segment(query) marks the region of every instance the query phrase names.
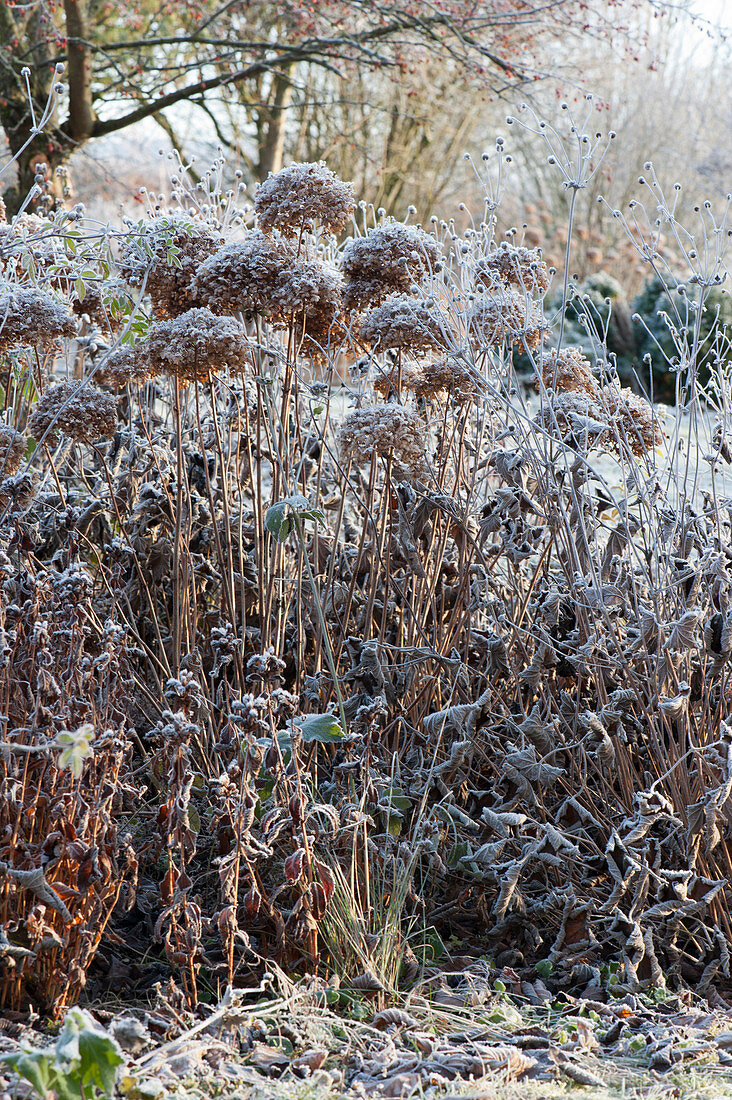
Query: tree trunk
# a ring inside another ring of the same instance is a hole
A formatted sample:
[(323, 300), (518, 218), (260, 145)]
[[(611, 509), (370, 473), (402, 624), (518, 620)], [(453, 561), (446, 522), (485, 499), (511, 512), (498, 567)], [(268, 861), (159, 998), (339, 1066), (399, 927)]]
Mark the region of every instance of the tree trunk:
[[(2, 192), (9, 216), (16, 213), (24, 203), (35, 181), (37, 164), (46, 163), (51, 182), (50, 192), (59, 196), (61, 190), (54, 176), (55, 169), (65, 163), (76, 148), (92, 136), (95, 117), (92, 105), (90, 63), (85, 41), (85, 5), (83, 0), (64, 0), (69, 59), (67, 80), (70, 110), (68, 122), (62, 127), (52, 118), (37, 135), (33, 133), (34, 123), (25, 82), (21, 74), (8, 67), (0, 67), (0, 125), (5, 133), (14, 165), (15, 183)], [(36, 120), (40, 120), (46, 107), (56, 76), (49, 59), (49, 42), (47, 32), (25, 25), (24, 34), (37, 45), (29, 52), (30, 88)], [(21, 30), (7, 5), (0, 0), (0, 36), (9, 39)], [(12, 177), (13, 168), (2, 181)]]
[(263, 114), (266, 120), (264, 131), (260, 141), (259, 156), (256, 172), (258, 181), (263, 182), (270, 172), (277, 172), (282, 166), (287, 118), (287, 110), (292, 101), (293, 89), (291, 78), (294, 66), (288, 66), (284, 71), (276, 73), (273, 83), (271, 102)]

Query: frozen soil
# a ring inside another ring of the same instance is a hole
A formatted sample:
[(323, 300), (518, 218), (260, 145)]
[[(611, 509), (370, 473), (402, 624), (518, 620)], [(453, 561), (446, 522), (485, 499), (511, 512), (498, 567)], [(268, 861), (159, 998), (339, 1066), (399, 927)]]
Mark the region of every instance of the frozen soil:
[[(120, 1093), (134, 1100), (174, 1097), (186, 1100), (225, 1097), (325, 1100), (338, 1097), (460, 1097), (484, 1100), (549, 1100), (571, 1094), (589, 1098), (732, 1098), (732, 1009), (715, 993), (713, 1005), (689, 994), (672, 994), (660, 989), (617, 997), (598, 989), (598, 1001), (549, 991), (540, 979), (527, 983), (505, 970), (501, 980), (489, 980), (490, 968), (477, 961), (458, 970), (434, 972), (396, 1004), (379, 994), (357, 995), (309, 978), (292, 985), (277, 967), (258, 990), (228, 993), (217, 1007), (202, 1007), (194, 1018), (161, 994), (151, 1008), (107, 1004), (91, 1009), (96, 1019), (116, 1037), (126, 1056), (119, 1077)], [(5, 1020), (0, 1045), (4, 1053), (28, 1042), (37, 1047), (51, 1040), (26, 1025)], [(5, 1077), (2, 1097), (32, 1096), (25, 1083)]]

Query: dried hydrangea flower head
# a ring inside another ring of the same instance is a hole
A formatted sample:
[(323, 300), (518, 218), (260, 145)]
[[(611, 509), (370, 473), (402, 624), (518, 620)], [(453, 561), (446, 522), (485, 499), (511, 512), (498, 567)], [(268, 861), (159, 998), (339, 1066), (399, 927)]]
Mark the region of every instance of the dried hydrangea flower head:
[(425, 426), (416, 413), (398, 404), (385, 404), (366, 407), (353, 411), (345, 418), (338, 431), (337, 440), (341, 458), (359, 465), (370, 464), (374, 455), (390, 457), (414, 478), (424, 471), (427, 440)]
[(476, 282), (492, 284), (496, 277), (506, 284), (512, 284), (530, 293), (543, 293), (548, 289), (550, 282), (549, 270), (542, 258), (540, 250), (511, 245), (507, 242), (503, 242), (476, 266)]
[(34, 287), (6, 284), (0, 291), (0, 353), (10, 348), (21, 346), (47, 346), (62, 337), (73, 337), (76, 332), (76, 322), (66, 302), (47, 292)]
[(575, 347), (562, 348), (559, 354), (551, 353), (544, 357), (542, 363), (542, 376), (544, 384), (547, 388), (566, 392), (580, 390), (597, 397), (600, 387), (592, 372), (591, 364), (584, 355), (581, 348)]
[(296, 235), (304, 230), (313, 230), (319, 223), (326, 231), (338, 233), (345, 227), (355, 208), (355, 201), (352, 184), (342, 182), (322, 161), (292, 164), (269, 176), (259, 187), (255, 196), (254, 207), (262, 230), (267, 233), (277, 230), (285, 236)]
[(613, 384), (597, 388), (595, 393), (579, 389), (551, 392), (551, 405), (542, 410), (536, 419), (550, 431), (559, 429), (560, 437), (574, 447), (590, 450), (602, 445), (605, 450), (621, 452), (628, 447), (638, 458), (662, 443), (663, 433), (650, 404), (629, 389), (622, 389)]
[(270, 319), (273, 324), (281, 326), (293, 324), (294, 337), (301, 351), (315, 359), (323, 359), (333, 332), (339, 333), (343, 330), (339, 323), (342, 312), (342, 283), (338, 273), (316, 261), (299, 261), (290, 267), (286, 277), (272, 293)]
[(11, 426), (2, 424), (0, 428), (0, 477), (5, 478), (16, 473), (26, 453), (26, 441), (24, 436)]
[(644, 398), (634, 393), (631, 389), (610, 384), (603, 387), (600, 392), (601, 403), (612, 421), (617, 435), (632, 451), (638, 458), (663, 443), (663, 432), (652, 407)]
[(205, 308), (194, 308), (170, 320), (158, 321), (151, 326), (144, 352), (146, 362), (154, 372), (173, 376), (181, 383), (205, 381), (214, 373), (224, 370), (242, 371), (248, 361), (249, 346), (243, 326), (235, 318), (218, 316)]
[(374, 370), (370, 377), (370, 382), (373, 390), (387, 398), (395, 394), (399, 395), (402, 391), (412, 391), (420, 382), (422, 375), (420, 368), (416, 364), (406, 360), (396, 363), (390, 363), (386, 366), (375, 365)]
[(144, 350), (130, 345), (121, 345), (109, 352), (94, 373), (94, 381), (99, 385), (105, 385), (116, 391), (123, 389), (127, 385), (145, 381), (153, 375), (153, 368)]
[(556, 436), (573, 449), (584, 451), (588, 451), (599, 446), (601, 441), (606, 445), (610, 431), (609, 421), (596, 396), (580, 389), (554, 392), (550, 390), (550, 403), (541, 409), (536, 418), (536, 422), (544, 426), (551, 434)]
[(384, 303), (368, 312), (362, 320), (359, 330), (360, 339), (377, 349), (403, 349), (418, 352), (425, 352), (435, 349), (444, 349), (449, 340), (447, 321), (434, 300), (416, 298), (406, 294), (397, 294), (389, 296)]
[(219, 249), (201, 264), (191, 284), (191, 292), (198, 303), (217, 313), (251, 314), (265, 311), (272, 287), (276, 287), (286, 278), (287, 272), (296, 259), (294, 251), (285, 242), (272, 240), (257, 230), (249, 233), (243, 241), (230, 242)]
[(459, 405), (475, 401), (480, 397), (481, 391), (478, 379), (470, 369), (458, 362), (447, 359), (426, 364), (422, 367), (421, 376), (414, 387), (415, 396), (424, 399), (433, 399), (439, 397), (447, 397), (452, 404)]
[(537, 305), (523, 293), (509, 288), (477, 296), (470, 310), (469, 317), (470, 333), (480, 346), (497, 346), (505, 341), (510, 344), (524, 342), (531, 349), (537, 348), (548, 328)]
[(192, 284), (197, 300), (216, 313), (263, 314), (274, 326), (286, 326), (294, 322), (297, 343), (306, 342), (305, 350), (314, 355), (327, 343), (330, 329), (341, 313), (341, 283), (338, 274), (317, 261), (298, 259), (293, 249), (281, 239), (274, 240), (255, 230), (242, 242), (234, 242), (224, 247), (201, 266)]
[(103, 393), (84, 382), (62, 381), (49, 387), (38, 400), (28, 422), (28, 430), (33, 437), (51, 446), (57, 444), (60, 432), (79, 443), (89, 443), (113, 435), (117, 420), (117, 401), (112, 395)]
[(190, 287), (191, 280), (201, 264), (218, 250), (220, 239), (208, 224), (176, 213), (141, 223), (130, 233), (122, 249), (119, 262), (120, 270), (131, 287), (144, 287), (150, 298), (155, 316), (162, 319), (175, 317), (190, 308), (194, 303)]
[(440, 267), (441, 255), (440, 245), (434, 237), (420, 228), (396, 222), (389, 222), (369, 231), (366, 236), (349, 241), (344, 250), (342, 264), (345, 278), (344, 305), (349, 311), (379, 304), (392, 292), (407, 293)]

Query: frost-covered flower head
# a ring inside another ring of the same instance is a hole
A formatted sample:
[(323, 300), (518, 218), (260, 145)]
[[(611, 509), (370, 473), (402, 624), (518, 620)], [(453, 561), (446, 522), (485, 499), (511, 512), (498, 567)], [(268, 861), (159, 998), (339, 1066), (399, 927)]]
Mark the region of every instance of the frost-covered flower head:
[(62, 337), (72, 337), (76, 331), (76, 323), (65, 301), (35, 287), (7, 284), (0, 288), (0, 352), (13, 347), (24, 346), (47, 345)]
[(600, 387), (592, 372), (591, 365), (579, 347), (568, 347), (562, 349), (559, 354), (551, 353), (544, 356), (542, 364), (542, 376), (544, 384), (547, 388), (565, 392), (582, 391), (594, 396), (598, 394)]
[(0, 478), (5, 478), (13, 474), (18, 470), (26, 451), (26, 441), (24, 436), (10, 425), (1, 424), (0, 429)]
[(193, 303), (190, 287), (191, 280), (200, 265), (220, 247), (220, 238), (209, 225), (182, 214), (171, 214), (140, 223), (131, 232), (125, 242), (120, 255), (120, 269), (129, 284), (136, 287), (144, 286), (150, 297), (155, 315), (162, 319), (174, 317), (190, 308)]
[(613, 384), (603, 386), (600, 392), (601, 401), (615, 427), (615, 431), (636, 456), (640, 456), (660, 445), (663, 441), (663, 433), (652, 406), (642, 396), (635, 394), (630, 388), (621, 388)]
[(14, 509), (24, 509), (29, 505), (35, 495), (37, 478), (36, 472), (30, 470), (26, 470), (3, 478), (0, 482), (0, 508), (10, 507)]
[(537, 306), (522, 292), (507, 288), (477, 296), (470, 310), (469, 321), (471, 335), (480, 346), (494, 346), (506, 341), (511, 344), (525, 341), (528, 347), (533, 349), (539, 346), (542, 336), (548, 329)]
[(295, 235), (304, 230), (312, 230), (318, 224), (328, 231), (338, 233), (345, 227), (355, 207), (352, 184), (342, 182), (322, 161), (292, 164), (269, 176), (258, 188), (254, 203), (260, 226), (266, 234), (276, 230), (287, 236)]
[(198, 301), (217, 313), (261, 314), (272, 324), (280, 327), (295, 323), (297, 341), (305, 340), (311, 354), (328, 339), (329, 330), (341, 312), (341, 283), (338, 274), (318, 261), (298, 259), (293, 249), (285, 241), (270, 238), (255, 230), (242, 242), (234, 242), (222, 248), (201, 267), (192, 285)]
[(106, 385), (115, 390), (122, 390), (126, 385), (144, 381), (154, 373), (152, 365), (144, 350), (130, 345), (122, 345), (109, 352), (99, 368), (95, 371), (94, 380), (98, 385)]
[(112, 395), (106, 394), (83, 382), (63, 381), (49, 387), (38, 400), (28, 422), (28, 430), (37, 441), (44, 437), (44, 442), (51, 446), (55, 445), (61, 432), (77, 442), (89, 443), (114, 434), (117, 417), (117, 401)]
[(588, 451), (602, 447), (606, 451), (621, 451), (627, 448), (640, 457), (663, 441), (663, 434), (649, 403), (628, 389), (621, 389), (612, 383), (589, 393), (584, 388), (551, 392), (550, 404), (539, 412), (537, 420), (555, 435), (558, 428), (560, 438), (575, 448)]
[(173, 319), (157, 322), (151, 326), (144, 351), (146, 360), (154, 372), (173, 376), (183, 383), (207, 380), (211, 374), (223, 370), (242, 371), (248, 361), (249, 346), (244, 329), (235, 318), (218, 316), (205, 308), (193, 308)]
[(395, 222), (387, 223), (369, 231), (366, 236), (349, 241), (343, 252), (343, 270), (345, 278), (344, 303), (347, 309), (359, 309), (378, 304), (393, 292), (407, 293), (440, 267), (441, 250), (439, 244), (433, 236), (418, 227)]
[(12, 270), (15, 278), (22, 282), (27, 282), (30, 274), (35, 270), (42, 269), (65, 258), (64, 247), (57, 228), (51, 221), (35, 214), (23, 213), (9, 222), (0, 217), (0, 269)]
[(446, 359), (425, 364), (421, 370), (421, 376), (414, 386), (415, 396), (427, 399), (446, 396), (452, 404), (460, 405), (477, 400), (481, 393), (479, 378), (469, 369), (460, 363), (453, 360)]
[(418, 352), (424, 352), (435, 349), (444, 349), (451, 339), (446, 319), (434, 300), (416, 298), (406, 294), (395, 294), (386, 299), (384, 303), (368, 312), (362, 320), (359, 332), (362, 340), (376, 349), (406, 349)]
[(548, 289), (550, 282), (549, 269), (543, 260), (539, 249), (532, 249), (503, 242), (496, 249), (478, 263), (476, 273), (476, 282), (490, 284), (497, 278), (506, 284), (512, 284), (530, 293), (543, 293)]
[(191, 284), (191, 290), (197, 302), (217, 313), (248, 314), (265, 311), (273, 287), (277, 287), (285, 278), (296, 258), (294, 252), (286, 242), (273, 240), (257, 230), (249, 233), (243, 241), (230, 242), (219, 249), (201, 264)]
[(370, 464), (373, 456), (390, 457), (413, 476), (417, 476), (424, 470), (427, 436), (424, 424), (415, 412), (397, 404), (381, 404), (355, 410), (348, 415), (339, 428), (337, 438), (341, 459), (360, 465)]

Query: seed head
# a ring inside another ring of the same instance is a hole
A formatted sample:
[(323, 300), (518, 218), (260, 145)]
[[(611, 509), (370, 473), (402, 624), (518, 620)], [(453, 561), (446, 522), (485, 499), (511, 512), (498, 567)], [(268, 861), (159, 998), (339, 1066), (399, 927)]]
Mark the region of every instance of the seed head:
[(425, 352), (432, 349), (443, 349), (448, 341), (447, 320), (434, 303), (405, 294), (393, 294), (381, 305), (369, 311), (363, 319), (360, 328), (361, 340), (377, 349), (406, 349), (418, 352)]
[(451, 404), (460, 405), (477, 400), (481, 392), (478, 379), (471, 371), (461, 364), (451, 360), (442, 360), (429, 363), (423, 366), (420, 380), (414, 386), (415, 396), (426, 399), (447, 396)]
[(640, 456), (664, 442), (660, 424), (654, 416), (652, 406), (642, 397), (636, 394), (630, 388), (621, 388), (611, 384), (601, 388), (600, 395), (602, 404), (613, 421), (617, 434), (631, 449), (635, 455)]
[(361, 408), (350, 413), (339, 428), (337, 439), (342, 459), (352, 461), (357, 465), (371, 464), (373, 454), (383, 457), (390, 456), (414, 478), (424, 470), (427, 441), (425, 427), (417, 414), (401, 405), (387, 404)]
[(550, 282), (549, 268), (542, 259), (540, 250), (511, 245), (503, 241), (498, 247), (477, 265), (476, 282), (492, 284), (496, 277), (507, 285), (514, 285), (529, 293), (543, 293), (548, 289)]
[(117, 401), (112, 395), (106, 394), (82, 382), (63, 381), (50, 386), (38, 400), (28, 422), (28, 430), (37, 441), (44, 437), (46, 445), (55, 446), (61, 432), (79, 443), (90, 443), (113, 434), (116, 426)]
[(367, 236), (350, 240), (343, 252), (343, 269), (345, 277), (344, 304), (349, 311), (379, 304), (392, 292), (408, 293), (440, 266), (440, 246), (434, 237), (417, 227), (396, 222), (389, 222), (370, 231)]
[(193, 308), (172, 319), (158, 322), (151, 326), (144, 352), (145, 362), (154, 373), (171, 375), (184, 384), (196, 381), (206, 381), (212, 374), (222, 370), (243, 371), (248, 361), (249, 346), (243, 326), (234, 318), (217, 316), (207, 308)]
[(100, 385), (105, 385), (116, 391), (123, 389), (126, 385), (142, 382), (151, 377), (154, 372), (152, 365), (144, 350), (130, 345), (121, 345), (110, 352), (94, 375), (95, 382)]
[(260, 226), (266, 234), (276, 230), (287, 236), (295, 235), (304, 230), (312, 230), (317, 223), (330, 232), (339, 233), (346, 225), (356, 206), (352, 184), (342, 182), (322, 161), (292, 164), (269, 176), (258, 188), (254, 203)]
[(471, 334), (480, 346), (493, 346), (506, 341), (511, 344), (525, 340), (528, 347), (533, 349), (539, 346), (542, 336), (548, 329), (537, 306), (524, 293), (508, 288), (479, 295), (475, 300), (471, 309), (469, 321)]
[(542, 377), (545, 386), (558, 392), (581, 391), (596, 397), (600, 388), (592, 372), (591, 365), (579, 347), (567, 347), (560, 352), (547, 355), (542, 362)]
[(6, 478), (14, 474), (18, 469), (26, 452), (26, 441), (24, 436), (10, 425), (0, 425), (0, 478)]
[(37, 476), (34, 471), (27, 470), (4, 478), (0, 481), (0, 508), (25, 509), (30, 503), (35, 495)]
[(341, 284), (337, 273), (317, 261), (299, 260), (291, 247), (280, 239), (274, 240), (255, 230), (242, 242), (235, 242), (222, 248), (201, 267), (193, 283), (193, 288), (198, 300), (217, 313), (261, 314), (277, 328), (294, 324), (296, 340), (308, 354), (318, 357), (341, 313)]
[(65, 301), (35, 287), (7, 284), (0, 291), (0, 352), (19, 346), (52, 344), (59, 337), (72, 337), (76, 332), (76, 323)]
[(190, 286), (191, 280), (201, 263), (216, 252), (221, 240), (207, 224), (182, 215), (168, 215), (139, 224), (126, 241), (120, 256), (120, 270), (130, 285), (137, 287), (144, 285), (150, 297), (155, 317), (163, 319), (175, 317), (184, 312), (194, 304)]

